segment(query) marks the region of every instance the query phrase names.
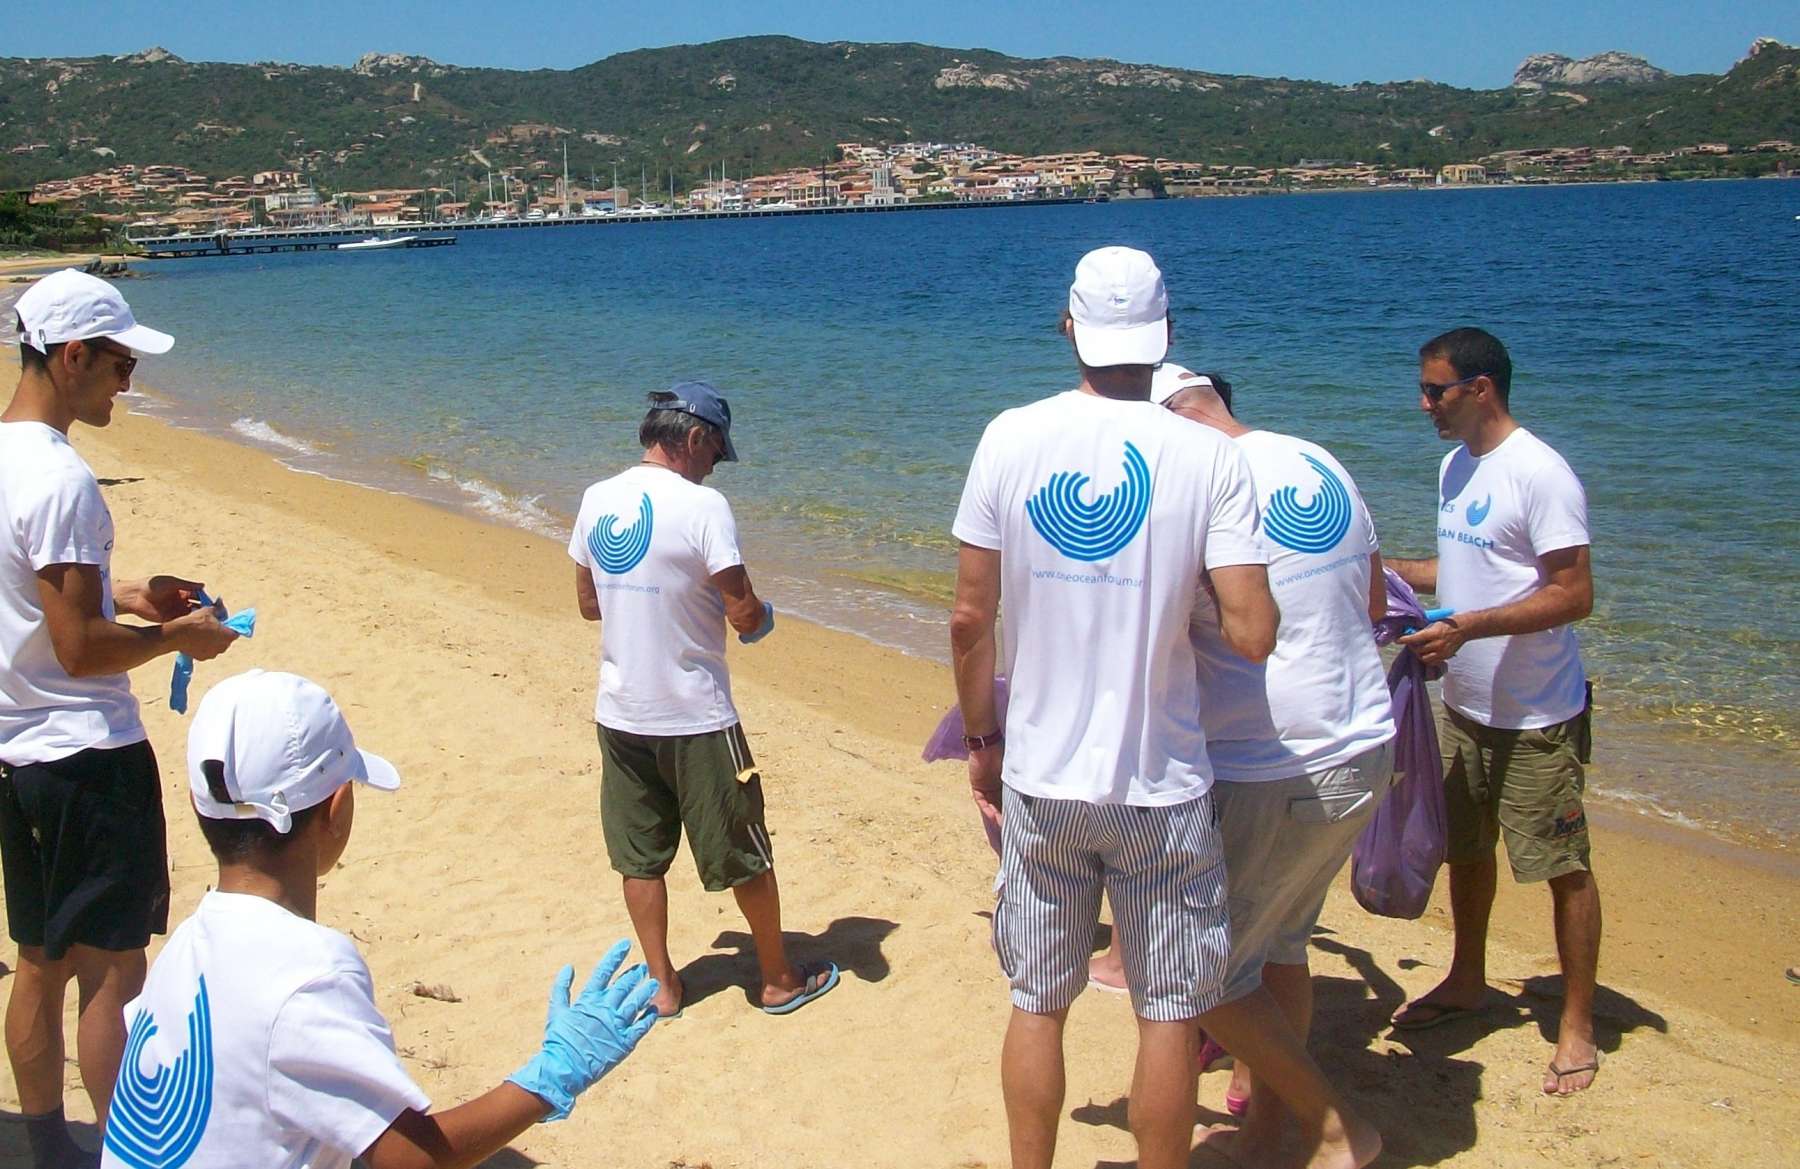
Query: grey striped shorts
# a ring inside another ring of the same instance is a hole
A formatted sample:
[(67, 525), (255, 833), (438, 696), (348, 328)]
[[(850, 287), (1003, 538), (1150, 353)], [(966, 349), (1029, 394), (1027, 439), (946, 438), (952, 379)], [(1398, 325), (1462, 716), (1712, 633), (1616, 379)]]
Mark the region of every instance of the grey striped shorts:
[(1086, 986), (1102, 889), (1111, 903), (1135, 1013), (1148, 1021), (1179, 1021), (1200, 1015), (1220, 1002), (1230, 945), (1223, 847), (1210, 795), (1168, 807), (1145, 807), (1032, 797), (1004, 788), (1001, 858), (993, 923), (994, 946), (1010, 982), (1014, 1006), (1036, 1014), (1052, 1013), (1068, 1007)]

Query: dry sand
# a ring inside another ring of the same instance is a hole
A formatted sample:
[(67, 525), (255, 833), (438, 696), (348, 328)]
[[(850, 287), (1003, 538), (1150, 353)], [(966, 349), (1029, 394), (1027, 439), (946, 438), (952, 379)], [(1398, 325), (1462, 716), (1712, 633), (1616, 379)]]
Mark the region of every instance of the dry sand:
[[(409, 1070), (441, 1106), (494, 1085), (534, 1052), (550, 977), (562, 962), (590, 963), (629, 926), (600, 842), (592, 722), (595, 631), (575, 614), (570, 563), (557, 543), (382, 493), (289, 472), (261, 452), (124, 415), (109, 430), (73, 436), (103, 480), (119, 532), (116, 572), (196, 574), (233, 605), (259, 608), (259, 635), (197, 671), (194, 698), (225, 674), (256, 666), (294, 670), (326, 684), (344, 706), (361, 741), (395, 760), (407, 782), (397, 795), (363, 798), (347, 859), (325, 882), (319, 917), (360, 942)], [(946, 669), (786, 618), (774, 638), (732, 652), (737, 701), (764, 772), (788, 929), (798, 958), (833, 957), (846, 972), (840, 989), (790, 1018), (765, 1017), (747, 999), (755, 968), (731, 898), (703, 894), (683, 854), (672, 874), (672, 943), (690, 992), (685, 1018), (659, 1025), (632, 1060), (588, 1095), (568, 1122), (532, 1129), (491, 1166), (1000, 1166), (1008, 1160), (997, 1068), (1007, 993), (986, 939), (993, 867), (956, 765), (921, 765), (917, 750), (952, 692)], [(1559, 998), (1546, 892), (1503, 883), (1490, 964), (1498, 987), (1489, 1016), (1396, 1040), (1383, 1034), (1387, 1015), (1438, 979), (1451, 952), (1442, 897), (1420, 924), (1370, 918), (1339, 887), (1328, 904), (1314, 953), (1321, 1005), (1314, 1050), (1387, 1137), (1383, 1166), (1793, 1166), (1800, 1137), (1800, 991), (1781, 976), (1800, 956), (1792, 861), (1730, 848), (1626, 814), (1597, 816), (1596, 862), (1607, 914), (1599, 1017), (1606, 1062), (1593, 1091), (1566, 1101), (1538, 1093)], [(1128, 1002), (1093, 993), (1075, 1005), (1068, 1040), (1069, 1083), (1059, 1165), (1112, 1165), (1133, 1159), (1123, 1103), (1134, 1045)], [(212, 864), (185, 803), (184, 720), (166, 709), (167, 659), (134, 676), (163, 766), (177, 921), (214, 879)], [(27, 1165), (20, 1126), (0, 1123), (0, 1166)], [(1222, 1119), (1223, 1073), (1202, 1081), (1203, 1119)], [(92, 1118), (71, 1061), (69, 1113)], [(415, 996), (414, 983), (449, 986), (460, 1003)], [(0, 1071), (0, 1106), (17, 1112), (9, 1073)]]

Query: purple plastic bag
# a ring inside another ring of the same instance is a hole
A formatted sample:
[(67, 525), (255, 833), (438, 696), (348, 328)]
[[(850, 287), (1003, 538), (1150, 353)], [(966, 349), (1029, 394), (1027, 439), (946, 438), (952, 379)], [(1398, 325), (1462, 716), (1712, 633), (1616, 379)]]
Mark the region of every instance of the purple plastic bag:
[[(922, 758), (926, 763), (949, 759), (967, 760), (969, 754), (962, 742), (965, 729), (959, 706), (952, 704), (923, 748)], [(994, 682), (994, 696), (998, 729), (1003, 731), (1005, 727), (1009, 692), (1006, 676), (996, 676)]]
[[(1427, 669), (1407, 647), (1402, 649), (1387, 674), (1397, 731), (1395, 743), (1395, 780), (1352, 850), (1351, 889), (1359, 904), (1374, 914), (1414, 920), (1425, 911), (1438, 870), (1446, 855), (1447, 831), (1442, 765), (1433, 709), (1425, 683), (1441, 674), (1441, 667)], [(1407, 631), (1427, 624), (1424, 612), (1412, 591), (1392, 569), (1387, 569), (1388, 615), (1374, 627), (1378, 644), (1388, 644)]]

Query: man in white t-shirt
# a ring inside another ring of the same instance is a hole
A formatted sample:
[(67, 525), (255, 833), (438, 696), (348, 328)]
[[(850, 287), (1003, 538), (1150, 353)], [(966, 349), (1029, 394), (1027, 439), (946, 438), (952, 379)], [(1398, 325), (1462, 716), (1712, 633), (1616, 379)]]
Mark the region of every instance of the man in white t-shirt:
[(572, 1003), (572, 966), (554, 980), (542, 1051), (500, 1086), (460, 1106), (437, 1113), (400, 1064), (389, 1025), (375, 1005), (371, 973), (350, 938), (315, 922), (318, 880), (335, 866), (349, 844), (357, 784), (388, 792), (399, 788), (399, 776), (387, 760), (359, 749), (336, 703), (316, 684), (291, 674), (253, 670), (215, 684), (196, 711), (188, 742), (189, 792), (202, 832), (219, 865), (218, 882), (162, 949), (140, 995), (125, 1007), (129, 1036), (104, 1137), (105, 1169), (347, 1169), (357, 1156), (371, 1169), (474, 1165), (537, 1122), (567, 1116), (577, 1097), (625, 1058), (657, 1020), (648, 1003), (656, 985), (640, 963), (613, 981), (629, 944), (616, 944)]
[[(1001, 414), (990, 423), (974, 456), (953, 529), (961, 544), (951, 641), (973, 793), (984, 817), (998, 821), (1003, 842), (992, 939), (1013, 993), (1002, 1067), (1014, 1169), (1048, 1169), (1063, 1101), (1062, 1038), (1069, 1007), (1088, 983), (1088, 961), (1103, 888), (1111, 902), (1140, 1035), (1130, 1114), (1141, 1166), (1156, 1169), (1188, 1164), (1195, 1105), (1196, 1018), (1245, 1051), (1267, 1055), (1281, 1068), (1279, 1092), (1311, 1126), (1311, 1135), (1361, 1166), (1380, 1149), (1374, 1131), (1345, 1115), (1264, 990), (1220, 1008), (1229, 942), (1223, 867), (1188, 624), (1203, 588), (1216, 594), (1224, 636), (1240, 653), (1259, 660), (1271, 652), (1278, 618), (1268, 587), (1253, 487), (1245, 458), (1217, 432), (1170, 416), (1148, 399), (1153, 368), (1167, 353), (1168, 297), (1153, 259), (1141, 251), (1113, 246), (1088, 253), (1077, 266), (1065, 325), (1081, 370), (1081, 387)], [(1008, 725), (1000, 730), (994, 700), (997, 617), (1005, 598)]]
[(1426, 1028), (1479, 1012), (1487, 996), (1485, 942), (1497, 876), (1495, 845), (1503, 838), (1516, 881), (1549, 883), (1565, 996), (1556, 1046), (1542, 1088), (1546, 1094), (1566, 1096), (1591, 1085), (1600, 1063), (1591, 1021), (1602, 919), (1582, 798), (1588, 707), (1586, 682), (1572, 624), (1590, 614), (1593, 598), (1586, 500), (1582, 484), (1558, 453), (1516, 421), (1508, 410), (1512, 364), (1504, 346), (1485, 330), (1462, 327), (1433, 339), (1420, 349), (1421, 404), (1442, 437), (1459, 443), (1440, 466), (1437, 558), (1390, 562), (1415, 590), (1434, 592), (1453, 615), (1403, 639), (1428, 664), (1444, 664), (1444, 715), (1438, 727), (1446, 764), (1450, 883), (1457, 938), (1451, 970), (1439, 985), (1395, 1015), (1396, 1029)]
[[(6, 1040), (34, 1165), (41, 1169), (83, 1164), (86, 1157), (70, 1139), (62, 1112), (64, 1069), (63, 1006), (68, 982), (78, 983), (78, 1046), (83, 1082), (103, 1123), (126, 1036), (120, 1008), (142, 986), (147, 941), (166, 927), (169, 884), (159, 773), (125, 672), (164, 654), (182, 650), (201, 660), (217, 656), (238, 636), (194, 601), (200, 584), (171, 576), (116, 582), (111, 577), (114, 525), (95, 476), (68, 440), (72, 425), (107, 426), (116, 395), (128, 391), (138, 352), (164, 354), (174, 339), (137, 324), (124, 300), (106, 281), (67, 269), (33, 283), (16, 302), (21, 372), (16, 392), (0, 418), (0, 842), (9, 932), (20, 948), (6, 1014)], [(152, 624), (120, 623), (123, 614)]]
[[(1181, 377), (1164, 405), (1233, 439), (1249, 461), (1263, 518), (1271, 588), (1282, 614), (1274, 651), (1264, 662), (1250, 663), (1226, 645), (1210, 603), (1204, 598), (1191, 630), (1199, 665), (1202, 721), (1214, 776), (1230, 889), (1232, 947), (1223, 992), (1228, 1002), (1263, 984), (1303, 1040), (1310, 1029), (1313, 996), (1306, 951), (1329, 888), (1392, 779), (1394, 724), (1390, 696), (1370, 623), (1386, 611), (1386, 592), (1374, 524), (1351, 476), (1327, 450), (1303, 439), (1244, 426), (1206, 375)], [(1240, 1131), (1213, 1137), (1239, 1164), (1276, 1162), (1286, 1126), (1282, 1109), (1263, 1092), (1253, 1092), (1254, 1070), (1248, 1058), (1237, 1060), (1226, 1100), (1229, 1111), (1246, 1115)]]
[(666, 1017), (681, 1013), (684, 987), (668, 949), (668, 893), (665, 879), (684, 830), (705, 890), (731, 890), (750, 926), (761, 974), (760, 1002), (765, 1013), (788, 1014), (833, 989), (840, 975), (834, 962), (799, 967), (789, 961), (782, 936), (780, 902), (759, 774), (733, 702), (725, 656), (725, 627), (728, 621), (745, 644), (757, 641), (774, 628), (774, 609), (756, 595), (743, 562), (732, 510), (722, 494), (702, 484), (719, 461), (736, 461), (728, 402), (707, 382), (687, 382), (650, 396), (651, 407), (639, 428), (642, 463), (586, 489), (568, 550), (575, 562), (577, 608), (586, 620), (604, 621), (595, 717), (602, 758), (601, 822), (611, 865), (622, 877), (625, 902), (651, 972), (661, 986), (654, 1005)]

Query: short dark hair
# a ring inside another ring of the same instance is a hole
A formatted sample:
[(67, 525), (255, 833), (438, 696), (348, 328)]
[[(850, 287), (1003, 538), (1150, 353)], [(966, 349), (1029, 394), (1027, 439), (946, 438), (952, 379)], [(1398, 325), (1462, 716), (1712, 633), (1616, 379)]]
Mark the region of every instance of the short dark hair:
[(667, 404), (678, 401), (677, 395), (666, 391), (657, 391), (647, 395), (651, 408), (640, 425), (639, 438), (641, 446), (647, 450), (654, 446), (677, 449), (685, 447), (688, 434), (698, 426), (711, 438), (722, 441), (722, 432), (714, 424), (685, 411), (667, 408)]
[(1505, 347), (1492, 333), (1476, 327), (1459, 327), (1439, 335), (1421, 346), (1419, 353), (1421, 360), (1440, 358), (1450, 364), (1460, 378), (1472, 378), (1479, 375), (1490, 376), (1503, 407), (1508, 404), (1513, 364)]
[[(48, 354), (37, 349), (26, 340), (27, 331), (22, 318), (15, 315), (16, 332), (19, 339), (20, 364), (23, 371), (48, 368)], [(61, 343), (47, 347), (51, 354), (61, 349)]]
[[(292, 813), (289, 831), (284, 834), (262, 819), (215, 819), (196, 813), (201, 831), (216, 860), (221, 863), (244, 862), (278, 854), (287, 848), (306, 826), (323, 811), (328, 801)], [(214, 799), (222, 803), (232, 802), (223, 782), (223, 764), (216, 759), (202, 762), (202, 770)]]

